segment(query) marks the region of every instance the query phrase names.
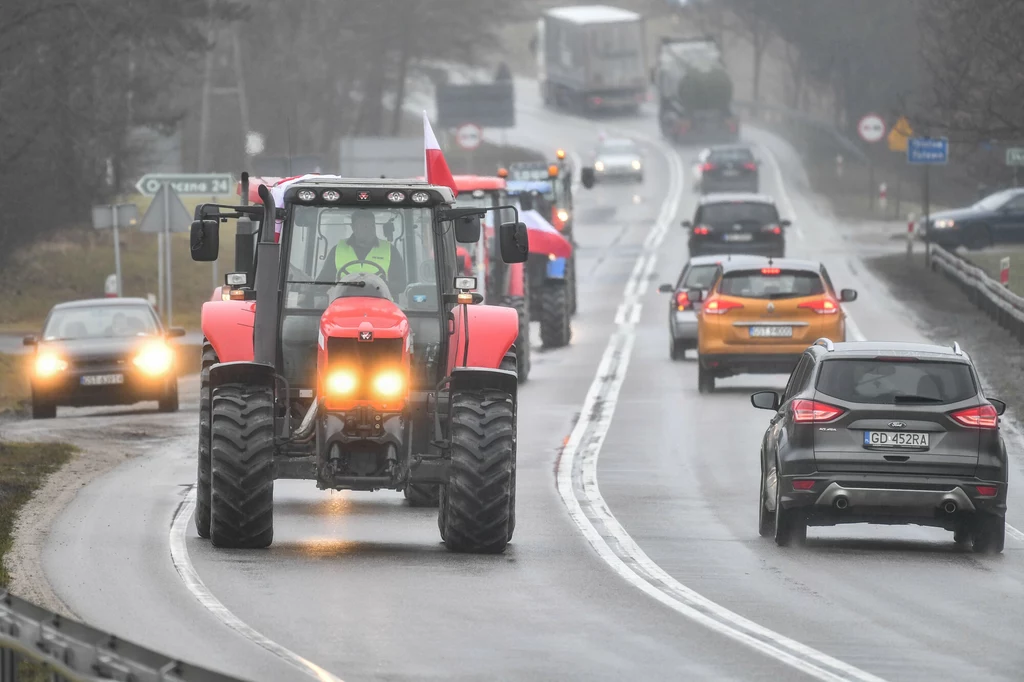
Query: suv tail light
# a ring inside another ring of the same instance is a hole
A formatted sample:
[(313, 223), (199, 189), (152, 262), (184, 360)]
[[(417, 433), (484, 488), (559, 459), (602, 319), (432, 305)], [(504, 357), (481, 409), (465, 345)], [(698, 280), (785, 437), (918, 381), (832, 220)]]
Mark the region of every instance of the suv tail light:
[(778, 225), (766, 225), (761, 228), (762, 232), (778, 235), (782, 235), (782, 228)]
[(678, 311), (684, 311), (692, 308), (692, 304), (688, 297), (688, 292), (684, 291), (680, 291), (676, 293), (675, 298)]
[(748, 163), (744, 163), (744, 168), (747, 170), (752, 171), (756, 171), (757, 167), (755, 163), (751, 162), (746, 162)]
[(995, 486), (979, 485), (975, 486), (977, 490), (979, 495), (987, 497), (992, 497), (996, 495), (999, 489)]
[(825, 314), (829, 315), (837, 313), (839, 308), (838, 304), (832, 298), (826, 297), (818, 300), (805, 302), (798, 305), (798, 308), (803, 308), (810, 309), (819, 314)]
[(832, 421), (836, 419), (843, 414), (845, 410), (828, 404), (813, 400), (801, 399), (793, 400), (792, 407), (794, 418), (794, 422), (799, 424), (812, 423), (824, 423)]
[(702, 225), (698, 225), (693, 228), (693, 234), (698, 235), (705, 236), (709, 234), (711, 230), (708, 226)]
[(701, 167), (702, 172), (708, 172), (712, 171), (716, 168), (715, 164), (711, 163), (704, 163)]
[(992, 405), (986, 404), (980, 406), (968, 408), (956, 411), (949, 414), (951, 418), (961, 425), (969, 428), (990, 429), (994, 429), (998, 428), (998, 413)]
[(725, 314), (728, 310), (742, 308), (743, 304), (736, 302), (716, 297), (712, 297), (705, 302), (702, 307), (702, 312), (709, 314)]

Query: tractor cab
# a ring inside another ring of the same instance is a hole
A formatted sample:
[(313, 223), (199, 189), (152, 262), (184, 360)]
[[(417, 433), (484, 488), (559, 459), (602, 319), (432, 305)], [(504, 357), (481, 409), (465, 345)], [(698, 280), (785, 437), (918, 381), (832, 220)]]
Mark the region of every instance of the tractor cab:
[[(254, 232), (239, 231), (236, 253), (243, 261), (251, 254), (251, 267), (226, 275), (230, 300), (212, 300), (203, 305), (204, 365), (201, 377), (200, 457), (196, 527), (219, 547), (266, 546), (272, 537), (272, 479), (279, 478), (313, 479), (321, 489), (402, 490), (412, 504), (441, 504), (439, 525), (450, 548), (466, 551), (502, 550), (512, 532), (472, 530), (487, 519), (466, 519), (464, 494), (478, 502), (491, 493), (459, 478), (484, 479), (471, 470), (482, 463), (455, 462), (450, 442), (455, 421), (476, 417), (453, 408), (462, 401), (488, 402), (488, 395), (503, 395), (514, 413), (516, 393), (515, 341), (519, 331), (515, 311), (482, 304), (475, 277), (459, 275), (456, 248), (480, 243), (482, 219), (496, 207), (456, 206), (450, 188), (405, 180), (363, 180), (315, 174), (257, 187), (261, 205), (200, 205), (192, 226), (191, 245), (194, 260), (214, 260), (218, 254), (220, 221), (246, 217), (258, 226)], [(507, 262), (524, 262), (528, 251), (527, 231), (512, 208), (513, 222), (494, 221), (498, 257)], [(251, 523), (238, 521), (239, 496), (264, 495)], [(263, 440), (255, 423), (238, 430), (240, 421), (251, 418), (266, 429)]]

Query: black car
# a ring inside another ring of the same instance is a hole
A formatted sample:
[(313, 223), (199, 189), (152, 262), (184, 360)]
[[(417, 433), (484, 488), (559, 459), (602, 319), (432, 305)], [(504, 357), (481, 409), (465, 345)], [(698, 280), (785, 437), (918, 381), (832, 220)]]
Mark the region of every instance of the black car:
[(998, 424), (1006, 404), (985, 396), (970, 358), (955, 343), (951, 348), (924, 344), (876, 342), (836, 343), (821, 338), (804, 352), (783, 393), (764, 391), (751, 395), (752, 405), (776, 412), (762, 441), (759, 513), (759, 532), (783, 546), (805, 537), (807, 526), (849, 523), (910, 524), (939, 527), (953, 532), (955, 542), (971, 541), (974, 552), (1001, 552), (1004, 545), (1008, 458)]
[(700, 198), (692, 221), (683, 221), (682, 226), (690, 230), (689, 251), (691, 256), (718, 254), (744, 254), (780, 257), (785, 257), (785, 228), (790, 225), (790, 221), (781, 219), (773, 198), (763, 195), (742, 193), (706, 195)]
[(727, 146), (713, 146), (702, 151), (698, 157), (699, 186), (702, 194), (732, 191), (751, 192), (755, 193), (759, 191), (759, 164), (752, 150), (748, 147), (740, 145), (731, 145)]
[(169, 412), (178, 410), (178, 386), (175, 348), (167, 342), (169, 338), (184, 336), (185, 329), (164, 327), (148, 301), (135, 298), (102, 298), (63, 303), (54, 306), (46, 318), (41, 337), (25, 336), (24, 345), (35, 347), (31, 377), (33, 418), (55, 418), (57, 406), (81, 406), (130, 404), (145, 400), (157, 400), (161, 411)]
[(981, 249), (995, 244), (1020, 242), (1024, 241), (1024, 189), (1009, 189), (988, 196), (971, 206), (932, 214), (925, 230), (925, 237), (933, 243), (949, 248), (964, 246), (970, 249)]

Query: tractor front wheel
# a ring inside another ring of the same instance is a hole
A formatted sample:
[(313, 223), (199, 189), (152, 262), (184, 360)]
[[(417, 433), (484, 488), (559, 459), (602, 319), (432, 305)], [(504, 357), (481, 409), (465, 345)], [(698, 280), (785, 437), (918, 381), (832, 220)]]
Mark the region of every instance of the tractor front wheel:
[(196, 501), (194, 516), (197, 532), (201, 538), (210, 538), (211, 474), (211, 433), (211, 402), (209, 378), (211, 366), (219, 362), (217, 355), (211, 344), (205, 342), (202, 347), (199, 400), (199, 432)]
[(567, 290), (568, 306), (570, 316), (575, 316), (577, 312), (577, 290), (575, 266), (575, 253), (567, 259), (566, 265), (565, 278)]
[(274, 400), (272, 388), (237, 384), (225, 384), (212, 390), (211, 429), (211, 515), (210, 536), (214, 546), (230, 548), (261, 548), (269, 546), (273, 540), (274, 440)]
[(515, 400), (513, 396), (500, 390), (486, 389), (464, 391), (454, 394), (451, 400), (450, 428), (451, 458), (448, 482), (443, 491), (439, 512), (439, 525), (442, 538), (449, 549), (456, 552), (499, 553), (504, 551), (512, 534), (516, 453), (515, 436)]
[(540, 296), (540, 318), (542, 343), (547, 348), (557, 348), (567, 346), (571, 339), (571, 327), (569, 306), (566, 283), (561, 281), (547, 282), (541, 289)]
[(515, 345), (516, 368), (519, 383), (524, 383), (528, 378), (531, 362), (530, 323), (529, 307), (525, 298), (517, 297), (512, 299), (511, 306), (517, 310), (519, 323), (519, 330)]

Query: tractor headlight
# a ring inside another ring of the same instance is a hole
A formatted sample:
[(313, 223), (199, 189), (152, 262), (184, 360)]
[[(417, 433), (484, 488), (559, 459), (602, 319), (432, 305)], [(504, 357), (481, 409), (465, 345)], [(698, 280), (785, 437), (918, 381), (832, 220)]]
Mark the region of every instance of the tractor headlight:
[(41, 354), (36, 358), (35, 365), (35, 372), (38, 377), (43, 378), (48, 378), (66, 370), (69, 364), (62, 358), (56, 354), (51, 352), (46, 352)]
[(557, 212), (557, 216), (560, 221), (565, 222), (569, 219), (569, 212), (565, 209), (559, 209)]
[(638, 160), (633, 160), (631, 164), (632, 168), (635, 170), (640, 170), (641, 168), (641, 162)]
[(373, 381), (373, 386), (375, 393), (381, 397), (388, 398), (393, 398), (398, 397), (403, 393), (405, 386), (404, 378), (400, 372), (392, 370), (387, 370), (377, 374)]
[(133, 359), (133, 364), (147, 376), (156, 377), (167, 373), (173, 365), (174, 355), (172, 349), (162, 342), (154, 342), (144, 346)]
[(326, 392), (332, 396), (341, 397), (346, 396), (354, 392), (357, 386), (357, 380), (356, 376), (352, 371), (346, 370), (337, 370), (327, 376), (325, 384)]
[(596, 161), (594, 165), (595, 170), (599, 172), (603, 171), (605, 170), (605, 166), (604, 162), (600, 161)]

